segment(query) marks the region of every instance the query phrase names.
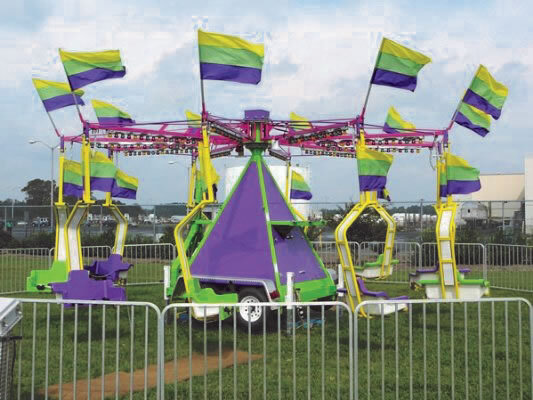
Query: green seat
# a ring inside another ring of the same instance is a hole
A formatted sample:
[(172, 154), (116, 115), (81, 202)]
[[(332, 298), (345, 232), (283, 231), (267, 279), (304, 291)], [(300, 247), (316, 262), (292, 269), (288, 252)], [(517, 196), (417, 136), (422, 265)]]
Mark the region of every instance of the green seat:
[[(379, 255), (376, 261), (372, 262), (365, 262), (362, 268), (381, 267), (381, 266), (383, 262), (384, 255), (383, 253)], [(395, 265), (399, 263), (399, 260), (397, 259), (392, 259), (391, 261), (391, 265)]]
[(477, 285), (485, 287), (489, 287), (490, 285), (489, 281), (482, 279), (472, 279), (462, 278), (460, 274), (458, 274), (458, 282), (462, 285)]
[(55, 260), (49, 270), (32, 270), (30, 275), (27, 279), (26, 285), (26, 289), (28, 292), (51, 293), (51, 289), (48, 285), (49, 283), (60, 282), (66, 282), (68, 278), (67, 266), (65, 261), (59, 261)]

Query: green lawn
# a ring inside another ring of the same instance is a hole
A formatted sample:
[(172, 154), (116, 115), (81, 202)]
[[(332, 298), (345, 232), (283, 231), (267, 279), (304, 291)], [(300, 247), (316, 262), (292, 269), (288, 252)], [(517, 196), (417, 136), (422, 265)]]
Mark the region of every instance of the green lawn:
[[(480, 398), (480, 388), (484, 398), (491, 398), (494, 390), (497, 398), (506, 398), (508, 389), (510, 399), (531, 398), (531, 388), (529, 311), (524, 303), (513, 302), (507, 305), (471, 304), (441, 305), (413, 306), (411, 311), (385, 317), (358, 321), (357, 353), (359, 393), (361, 398), (383, 398), (407, 398), (424, 398), (424, 393), (430, 398), (451, 398), (452, 389), (457, 399), (466, 398), (467, 389), (470, 398)], [(322, 389), (326, 398), (349, 398), (349, 329), (347, 312), (325, 311), (325, 323), (308, 328), (304, 325), (287, 331), (285, 314), (280, 314), (280, 335), (276, 313), (265, 335), (233, 330), (233, 320), (203, 324), (192, 320), (190, 332), (187, 316), (181, 318), (172, 311), (170, 323), (165, 325), (165, 362), (171, 362), (170, 373), (179, 377), (189, 368), (174, 370), (173, 361), (188, 357), (190, 353), (218, 356), (220, 342), (223, 351), (236, 349), (261, 355), (258, 360), (206, 374), (174, 384), (165, 385), (165, 398), (204, 397), (204, 390), (209, 398), (233, 398), (235, 388), (236, 398), (247, 398), (250, 390), (253, 398), (262, 398), (265, 389), (267, 398), (289, 397), (304, 398), (310, 390), (311, 398), (322, 398)], [(102, 307), (64, 308), (63, 315), (59, 306), (24, 304), (24, 318), (15, 331), (23, 337), (19, 351), (22, 361), (15, 366), (16, 383), (20, 385), (21, 398), (29, 398), (32, 391), (39, 397), (45, 386), (46, 360), (48, 354), (48, 387), (61, 380), (63, 384), (91, 376), (95, 377), (118, 370), (126, 373), (155, 363), (157, 353), (156, 312), (141, 308), (107, 306), (105, 312), (105, 328)], [(164, 305), (161, 285), (127, 287), (128, 300), (150, 302), (162, 309)], [(407, 284), (367, 283), (370, 290), (385, 290), (392, 296), (407, 294), (412, 298), (422, 298), (423, 293), (410, 291)], [(162, 267), (155, 262), (135, 265), (136, 276), (130, 276), (130, 280), (157, 279)], [(21, 264), (9, 267), (0, 257), (0, 271), (3, 283), (20, 273)], [(491, 297), (523, 297), (533, 302), (533, 293), (491, 289)], [(530, 276), (508, 276), (500, 276), (512, 284), (520, 284)], [(43, 260), (24, 260), (24, 269)], [(156, 398), (155, 389), (147, 390), (148, 398)], [(134, 393), (133, 398), (144, 398), (144, 391)], [(311, 319), (320, 319), (322, 314), (310, 313)], [(64, 329), (60, 330), (62, 314)], [(50, 328), (47, 340), (47, 323)]]

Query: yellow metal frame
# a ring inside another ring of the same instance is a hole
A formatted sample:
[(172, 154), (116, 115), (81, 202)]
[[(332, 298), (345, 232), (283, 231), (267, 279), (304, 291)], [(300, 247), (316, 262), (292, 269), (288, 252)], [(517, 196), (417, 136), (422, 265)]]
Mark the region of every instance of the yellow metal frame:
[(76, 237), (79, 259), (79, 265), (83, 266), (82, 254), (80, 229), (79, 229), (81, 222), (86, 216), (88, 210), (88, 206), (82, 200), (78, 200), (74, 206), (72, 210), (67, 219), (65, 227), (65, 237), (67, 244), (66, 255), (67, 253), (67, 270), (70, 271), (71, 269), (70, 249), (69, 242), (68, 233), (68, 229), (76, 212), (79, 208), (84, 207), (84, 215), (80, 219), (80, 224), (78, 224), (76, 231)]
[[(453, 199), (451, 195), (448, 195), (445, 203), (442, 203), (440, 196), (440, 174), (442, 166), (446, 166), (446, 163), (448, 151), (446, 151), (441, 158), (437, 159), (437, 203), (435, 207), (437, 214), (436, 235), (439, 264), (439, 271), (442, 299), (446, 298), (444, 271), (443, 264), (451, 264), (453, 271), (454, 286), (456, 298), (459, 299), (459, 287), (458, 276), (455, 253), (455, 239), (456, 229), (455, 220), (458, 204)], [(440, 235), (440, 226), (444, 212), (452, 212), (449, 229), (449, 236), (447, 237)], [(443, 241), (450, 241), (450, 255), (451, 259), (444, 259), (443, 257), (441, 245)]]
[[(107, 192), (106, 195), (106, 200), (103, 206), (109, 208), (112, 216), (115, 220), (117, 224), (115, 234), (114, 245), (112, 251), (113, 254), (118, 254), (122, 256), (124, 252), (124, 248), (126, 240), (128, 228), (128, 224), (127, 220), (118, 207), (112, 201), (111, 193)], [(123, 238), (120, 238), (121, 233), (120, 226), (124, 226), (124, 233), (122, 234)], [(119, 246), (120, 241), (123, 243)]]
[(188, 197), (187, 208), (192, 209), (195, 205), (195, 201), (194, 194), (196, 182), (197, 168), (197, 161), (196, 161), (192, 163), (192, 164), (190, 172), (189, 180)]
[(198, 147), (200, 166), (200, 170), (207, 188), (207, 196), (191, 210), (176, 226), (174, 230), (174, 235), (186, 293), (190, 294), (189, 282), (191, 278), (190, 267), (187, 256), (183, 236), (183, 231), (188, 224), (192, 221), (194, 217), (208, 205), (214, 203), (214, 198), (212, 184), (213, 179), (212, 175), (209, 145), (209, 140), (206, 123), (202, 122), (202, 142), (198, 143)]
[[(365, 209), (370, 208), (374, 209), (387, 223), (387, 231), (385, 240), (384, 255), (388, 250), (390, 253), (387, 264), (387, 257), (383, 257), (380, 273), (380, 279), (384, 279), (391, 274), (392, 255), (396, 230), (396, 222), (390, 215), (385, 208), (380, 205), (377, 198), (377, 191), (365, 191), (360, 193), (360, 202), (355, 205), (348, 213), (337, 227), (335, 233), (336, 246), (345, 278), (345, 282), (348, 282), (347, 274), (351, 274), (356, 293), (352, 294), (348, 284), (348, 299), (353, 312), (356, 308), (357, 304), (361, 302), (361, 294), (357, 282), (357, 277), (347, 237), (347, 231), (359, 217)], [(340, 229), (343, 228), (342, 237), (339, 241)], [(365, 316), (364, 310), (361, 310), (362, 315)]]

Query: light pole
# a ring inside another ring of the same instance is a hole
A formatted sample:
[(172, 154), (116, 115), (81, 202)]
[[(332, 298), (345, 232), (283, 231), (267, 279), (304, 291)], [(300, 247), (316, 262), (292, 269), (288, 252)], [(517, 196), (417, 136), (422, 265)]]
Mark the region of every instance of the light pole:
[(54, 211), (53, 213), (54, 205), (54, 201), (53, 203), (54, 195), (54, 167), (53, 169), (54, 161), (54, 150), (60, 146), (57, 145), (51, 146), (39, 140), (30, 139), (28, 144), (34, 144), (39, 143), (43, 145), (51, 150), (51, 163), (50, 196), (50, 228), (53, 229), (54, 223)]
[(187, 169), (187, 180), (190, 176), (190, 170), (191, 166), (187, 166), (181, 163), (176, 160), (175, 160), (168, 161), (168, 164), (173, 165), (178, 165), (182, 167)]

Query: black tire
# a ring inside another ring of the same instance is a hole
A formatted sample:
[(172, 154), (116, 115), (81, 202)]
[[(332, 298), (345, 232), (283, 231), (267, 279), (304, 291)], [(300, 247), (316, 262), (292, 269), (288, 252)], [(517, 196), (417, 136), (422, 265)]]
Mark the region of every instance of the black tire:
[[(321, 298), (316, 300), (318, 302), (335, 301), (337, 300), (337, 296), (335, 294), (334, 296)], [(318, 312), (322, 313), (322, 307), (321, 305), (317, 305), (315, 306), (310, 306), (311, 311)], [(325, 312), (333, 308), (333, 306), (331, 305), (327, 305), (323, 307)]]
[[(249, 326), (250, 326), (251, 331), (255, 332), (263, 329), (264, 321), (270, 319), (272, 312), (269, 307), (240, 306), (235, 308), (235, 315), (238, 325), (243, 329), (247, 331)], [(251, 303), (268, 302), (268, 299), (262, 288), (250, 287), (246, 287), (239, 292), (239, 303), (243, 302)], [(252, 308), (250, 321), (248, 321), (247, 314), (250, 308)]]

